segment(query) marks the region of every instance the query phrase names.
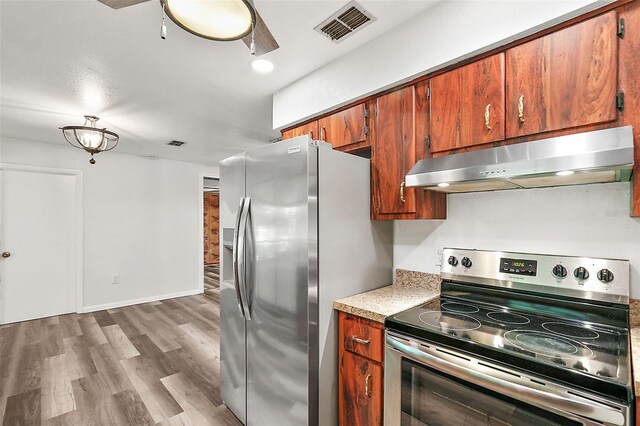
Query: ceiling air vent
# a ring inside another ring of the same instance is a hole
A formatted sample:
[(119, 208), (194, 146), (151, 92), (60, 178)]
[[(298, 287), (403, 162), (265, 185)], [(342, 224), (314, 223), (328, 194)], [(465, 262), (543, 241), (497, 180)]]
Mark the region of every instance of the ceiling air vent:
[(351, 1), (331, 16), (314, 28), (314, 30), (324, 35), (336, 43), (340, 42), (357, 31), (363, 28), (370, 23), (377, 19), (368, 12), (360, 5), (355, 1)]
[(174, 140), (168, 143), (167, 144), (167, 145), (177, 147), (179, 147), (185, 144), (186, 142)]

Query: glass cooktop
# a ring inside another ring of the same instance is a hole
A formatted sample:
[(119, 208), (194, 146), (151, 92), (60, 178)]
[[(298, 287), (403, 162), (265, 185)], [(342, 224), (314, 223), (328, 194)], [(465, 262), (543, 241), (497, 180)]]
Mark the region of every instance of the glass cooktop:
[(581, 382), (585, 386), (603, 382), (628, 386), (630, 380), (628, 368), (628, 335), (626, 329), (560, 317), (516, 310), (496, 305), (443, 296), (426, 304), (405, 311), (388, 318), (386, 324), (387, 328), (409, 335), (417, 336), (424, 340), (433, 340), (474, 353), (481, 352), (492, 359), (557, 377), (556, 371), (560, 371), (563, 379)]

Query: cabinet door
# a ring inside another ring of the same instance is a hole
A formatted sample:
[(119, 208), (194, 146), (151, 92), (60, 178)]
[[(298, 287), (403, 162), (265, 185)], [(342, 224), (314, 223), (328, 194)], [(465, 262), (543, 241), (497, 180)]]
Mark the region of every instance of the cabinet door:
[(617, 81), (617, 28), (616, 11), (607, 13), (508, 50), (506, 54), (506, 97), (507, 101), (506, 124), (506, 138), (612, 121), (617, 118), (615, 100)]
[(505, 64), (504, 53), (500, 53), (475, 62), (461, 68), (462, 93), (463, 97), (461, 101), (461, 141), (463, 146), (476, 145), (503, 140), (505, 136), (505, 109), (504, 105), (505, 89)]
[(318, 124), (320, 139), (330, 143), (335, 148), (362, 142), (366, 142), (368, 133), (367, 124), (367, 115), (365, 102), (318, 120)]
[(462, 96), (461, 73), (461, 69), (455, 69), (435, 77), (430, 80), (430, 134), (432, 152), (436, 152), (449, 150), (462, 146), (461, 135), (461, 102)]
[(430, 121), (432, 152), (440, 152), (458, 148), (503, 140), (505, 136), (504, 121), (505, 66), (503, 53), (499, 53), (432, 78), (430, 84)]
[(310, 135), (314, 139), (319, 139), (318, 126), (318, 121), (314, 121), (282, 132), (282, 138), (283, 140), (305, 135)]
[(383, 370), (380, 365), (368, 359), (349, 352), (343, 352), (341, 356), (340, 369), (340, 410), (339, 417), (340, 425), (347, 426), (369, 426), (382, 425), (383, 397)]
[(372, 155), (372, 194), (374, 198), (374, 213), (381, 214), (392, 214), (415, 213), (415, 194), (413, 189), (404, 189), (404, 176), (416, 162), (415, 149), (414, 118), (414, 87), (410, 86), (390, 93), (376, 99), (375, 140)]
[[(425, 80), (415, 85), (415, 121), (416, 143), (416, 160), (432, 157), (430, 138), (429, 119), (429, 98), (428, 93), (429, 81)], [(446, 219), (446, 193), (435, 191), (430, 191), (416, 190), (416, 219)]]

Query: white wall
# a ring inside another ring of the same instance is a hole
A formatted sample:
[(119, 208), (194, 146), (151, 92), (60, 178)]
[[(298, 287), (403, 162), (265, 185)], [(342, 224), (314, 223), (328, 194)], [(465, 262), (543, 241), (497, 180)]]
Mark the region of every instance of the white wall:
[[(162, 160), (152, 160), (141, 157), (121, 154), (116, 151), (97, 155), (95, 166), (88, 163), (89, 155), (83, 151), (68, 146), (13, 140), (2, 140), (2, 162), (81, 170), (83, 174), (83, 208), (84, 222), (83, 243), (84, 281), (83, 296), (85, 309), (102, 305), (121, 304), (141, 299), (157, 298), (178, 293), (196, 292), (200, 290), (201, 237), (199, 227), (202, 220), (199, 209), (202, 196), (198, 189), (200, 173), (205, 172), (210, 176), (218, 177), (218, 169), (190, 163)], [(114, 273), (120, 274), (120, 284), (112, 285), (111, 280)]]
[(315, 71), (275, 93), (273, 99), (273, 128), (280, 128), (343, 104), (376, 92), (412, 78), (440, 65), (560, 17), (564, 20), (584, 12), (581, 8), (592, 9), (609, 1), (577, 0), (504, 0), (500, 1), (478, 0), (445, 0), (408, 21), (331, 63)]
[(628, 259), (631, 263), (631, 277), (632, 297), (640, 299), (640, 218), (630, 218), (630, 183), (607, 184), (448, 195), (447, 221), (396, 221), (394, 225), (394, 268), (400, 268), (435, 273), (439, 272), (439, 267), (435, 266), (437, 248), (449, 247), (482, 249)]

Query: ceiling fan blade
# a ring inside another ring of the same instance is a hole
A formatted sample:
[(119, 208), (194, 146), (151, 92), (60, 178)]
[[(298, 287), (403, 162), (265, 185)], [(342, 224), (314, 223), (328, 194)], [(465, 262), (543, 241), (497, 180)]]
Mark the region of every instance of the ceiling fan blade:
[[(276, 49), (280, 47), (279, 46), (260, 15), (254, 7), (256, 16), (255, 33), (255, 56), (260, 56)], [(252, 38), (251, 33), (242, 39), (249, 49), (251, 45)]]
[(98, 0), (99, 2), (104, 4), (114, 9), (118, 9), (138, 4), (143, 2), (150, 1), (148, 0)]

